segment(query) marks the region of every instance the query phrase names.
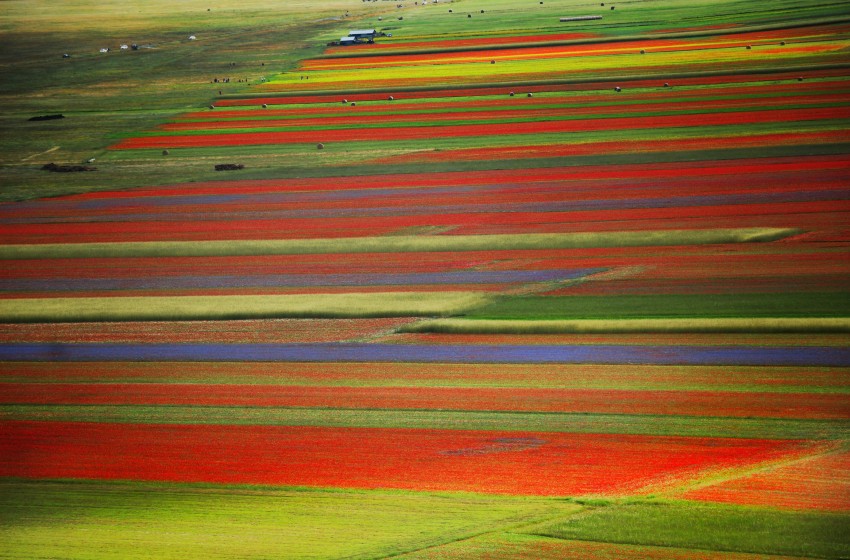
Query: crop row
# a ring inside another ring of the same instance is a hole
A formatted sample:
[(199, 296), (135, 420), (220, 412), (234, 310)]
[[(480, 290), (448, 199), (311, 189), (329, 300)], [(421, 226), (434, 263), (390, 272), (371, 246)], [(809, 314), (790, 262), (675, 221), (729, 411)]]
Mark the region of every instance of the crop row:
[[(234, 119), (291, 119), (361, 115), (424, 114), (510, 109), (590, 107), (601, 106), (619, 106), (624, 108), (647, 103), (701, 103), (707, 101), (762, 99), (772, 100), (795, 97), (838, 95), (846, 90), (846, 79), (839, 77), (826, 77), (804, 80), (768, 80), (774, 76), (769, 75), (761, 78), (767, 81), (748, 83), (739, 82), (685, 85), (677, 83), (675, 87), (639, 87), (623, 89), (615, 95), (598, 91), (588, 92), (586, 87), (552, 85), (545, 88), (537, 85), (532, 91), (541, 95), (527, 97), (528, 90), (520, 87), (513, 97), (503, 90), (497, 92), (470, 90), (453, 92), (433, 91), (399, 93), (391, 99), (362, 99), (364, 93), (330, 99), (325, 96), (318, 96), (313, 104), (310, 98), (300, 98), (301, 103), (290, 102), (289, 98), (266, 98), (255, 101), (228, 99), (219, 100), (215, 110), (188, 112), (174, 117), (173, 123), (228, 121)], [(252, 107), (227, 109), (239, 103)], [(357, 102), (355, 110), (350, 102)]]
[(119, 384), (1, 383), (0, 402), (7, 405), (138, 405), (381, 409), (510, 411), (609, 414), (818, 419), (850, 419), (850, 404), (845, 394), (696, 391), (639, 391), (629, 390), (505, 388), (339, 387), (313, 387), (280, 385), (140, 384)]
[[(788, 392), (845, 394), (850, 392), (850, 381), (844, 368), (739, 366), (664, 366), (648, 364), (478, 364), (395, 362), (235, 362), (30, 362), (0, 361), (0, 377), (3, 383), (199, 383), (350, 387), (446, 387), (541, 388), (667, 391)], [(217, 333), (217, 323), (159, 323), (4, 325), (4, 332), (24, 333), (31, 342), (59, 343), (102, 342), (116, 343), (122, 335), (132, 343), (165, 343), (184, 335), (192, 343), (185, 330), (206, 328)], [(771, 340), (762, 336), (718, 338), (691, 335), (678, 341), (684, 344), (764, 344), (779, 345), (785, 339)], [(454, 343), (503, 344), (540, 344), (545, 342), (532, 336), (488, 337), (458, 335)], [(579, 344), (614, 343), (612, 338), (572, 338), (545, 336), (546, 343)], [(321, 327), (323, 320), (301, 320), (304, 325), (288, 327), (286, 332)], [(74, 340), (75, 330), (85, 336), (92, 331), (100, 336), (95, 340)], [(822, 346), (840, 346), (840, 337), (818, 343), (817, 337), (810, 343)], [(422, 341), (440, 345), (447, 343), (446, 337), (431, 335)], [(242, 339), (223, 334), (218, 343), (245, 343)], [(670, 335), (662, 339), (644, 339), (643, 344), (670, 342)], [(5, 344), (12, 341), (7, 333), (3, 338)], [(291, 325), (294, 320), (282, 320), (283, 325)], [(374, 325), (376, 320), (356, 320)], [(238, 322), (241, 327), (254, 323)]]
[[(790, 87), (788, 82), (798, 83), (801, 71), (773, 70), (766, 69), (755, 73), (732, 73), (724, 72), (704, 75), (694, 74), (674, 74), (675, 78), (623, 76), (619, 78), (603, 77), (576, 80), (560, 81), (551, 77), (543, 84), (518, 83), (501, 85), (485, 84), (465, 84), (452, 87), (443, 86), (379, 88), (346, 89), (343, 98), (339, 92), (315, 92), (257, 95), (218, 99), (215, 107), (250, 107), (258, 108), (264, 105), (292, 105), (339, 104), (342, 98), (352, 102), (387, 102), (389, 94), (402, 100), (425, 99), (445, 99), (485, 96), (507, 96), (514, 88), (520, 88), (514, 93), (595, 92), (594, 99), (599, 100), (599, 90), (610, 91), (616, 86), (623, 86), (622, 93), (628, 96), (628, 91), (638, 91), (642, 95), (669, 95), (662, 86), (665, 82), (675, 87), (696, 88), (714, 87), (718, 88), (745, 87), (754, 87), (761, 91), (775, 85), (778, 91)], [(805, 71), (805, 79), (814, 81), (810, 83), (832, 85), (846, 80), (846, 73), (840, 68), (830, 69), (811, 68)], [(198, 113), (188, 113), (190, 117)]]
[(667, 39), (663, 38), (613, 42), (605, 42), (548, 46), (515, 46), (511, 48), (484, 48), (472, 50), (435, 52), (423, 54), (413, 53), (395, 53), (383, 55), (374, 51), (365, 56), (328, 57), (309, 59), (302, 63), (300, 69), (306, 72), (320, 70), (420, 65), (517, 60), (532, 60), (567, 57), (575, 58), (646, 53), (653, 54), (675, 52), (699, 51), (707, 58), (717, 55), (714, 51), (726, 49), (739, 49), (746, 46), (766, 48), (775, 47), (780, 40), (790, 41), (786, 49), (776, 51), (781, 52), (807, 50), (831, 44), (848, 31), (846, 26), (789, 29), (776, 31), (695, 37), (688, 39)]
[(471, 137), (503, 134), (522, 135), (558, 133), (590, 132), (615, 128), (634, 130), (697, 126), (704, 127), (731, 125), (748, 125), (773, 122), (802, 122), (850, 118), (850, 109), (840, 106), (829, 108), (780, 109), (773, 111), (734, 111), (719, 113), (705, 112), (697, 114), (579, 119), (535, 122), (520, 121), (509, 123), (446, 125), (401, 126), (389, 128), (335, 128), (324, 130), (303, 130), (239, 133), (223, 133), (212, 135), (145, 136), (127, 139), (112, 146), (113, 150), (162, 148), (238, 146), (272, 144), (314, 143), (332, 140), (336, 142), (363, 141), (387, 139), (404, 140), (440, 137)]
[[(359, 183), (327, 178), (307, 183), (298, 179), (273, 183), (248, 181), (235, 183), (232, 191), (225, 184), (219, 192), (190, 185), (179, 188), (151, 188), (128, 193), (118, 192), (66, 197), (0, 207), (0, 215), (4, 220), (0, 234), (33, 233), (53, 222), (60, 224), (66, 234), (77, 224), (120, 221), (131, 223), (157, 219), (176, 223), (183, 216), (191, 222), (203, 222), (225, 217), (232, 221), (237, 218), (320, 219), (368, 216), (443, 214), (452, 206), (463, 212), (479, 206), (501, 205), (500, 211), (524, 212), (541, 209), (529, 204), (544, 203), (547, 211), (643, 208), (671, 206), (724, 205), (841, 199), (844, 174), (850, 166), (850, 160), (843, 154), (816, 156), (713, 160), (698, 159), (682, 162), (571, 167), (527, 168), (524, 173), (505, 171), (469, 175), (465, 183), (457, 173), (431, 174), (424, 178), (368, 176), (360, 179), (373, 187), (359, 191)], [(116, 231), (131, 226), (119, 224), (112, 224)]]
[(227, 131), (271, 129), (285, 127), (319, 129), (330, 127), (348, 126), (389, 125), (396, 123), (464, 122), (470, 124), (489, 121), (506, 121), (517, 122), (537, 120), (551, 121), (593, 116), (603, 117), (652, 115), (657, 116), (696, 112), (724, 112), (736, 109), (749, 109), (753, 111), (764, 111), (779, 108), (804, 108), (808, 106), (841, 106), (850, 103), (850, 94), (810, 94), (794, 96), (762, 98), (739, 98), (677, 102), (673, 100), (646, 102), (637, 106), (617, 104), (603, 105), (576, 105), (565, 107), (550, 104), (527, 107), (478, 107), (468, 104), (460, 111), (418, 111), (409, 113), (398, 110), (390, 113), (374, 114), (352, 111), (345, 115), (323, 115), (294, 118), (274, 118), (242, 120), (238, 119), (172, 122), (159, 127), (159, 131), (170, 132), (197, 131)]

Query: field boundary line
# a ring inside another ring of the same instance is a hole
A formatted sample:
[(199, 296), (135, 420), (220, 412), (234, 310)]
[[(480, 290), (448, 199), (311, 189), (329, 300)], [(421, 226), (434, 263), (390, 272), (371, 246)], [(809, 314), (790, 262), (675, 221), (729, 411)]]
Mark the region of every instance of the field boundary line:
[[(691, 491), (715, 485), (792, 465), (800, 462), (841, 452), (846, 451), (848, 443), (842, 440), (836, 441), (816, 441), (810, 446), (788, 456), (762, 462), (739, 468), (725, 469), (718, 471), (712, 472), (679, 485), (659, 492), (664, 497), (681, 499), (684, 494)], [(640, 490), (642, 492), (652, 488), (648, 487)]]

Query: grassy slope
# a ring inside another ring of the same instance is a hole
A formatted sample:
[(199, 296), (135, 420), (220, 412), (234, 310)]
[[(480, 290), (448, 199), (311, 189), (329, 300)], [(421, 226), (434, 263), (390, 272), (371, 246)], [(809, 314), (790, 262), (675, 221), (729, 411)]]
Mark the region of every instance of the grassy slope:
[[(60, 11), (35, 2), (6, 2), (0, 18), (1, 46), (0, 65), (8, 77), (0, 87), (0, 126), (6, 131), (0, 144), (0, 200), (15, 200), (74, 192), (219, 178), (211, 164), (243, 157), (251, 170), (243, 176), (259, 177), (374, 172), (380, 168), (334, 169), (340, 163), (369, 159), (389, 149), (399, 154), (399, 147), (372, 147), (354, 156), (347, 148), (321, 154), (301, 148), (288, 155), (261, 149), (184, 152), (180, 158), (163, 158), (158, 149), (143, 157), (105, 152), (120, 136), (146, 130), (188, 109), (205, 107), (219, 94), (254, 92), (260, 78), (295, 69), (299, 59), (320, 53), (323, 40), (338, 38), (341, 29), (350, 28), (342, 14), (349, 9), (353, 26), (358, 15), (357, 25), (375, 25), (394, 32), (393, 40), (416, 40), (443, 34), (460, 37), (586, 32), (586, 24), (559, 25), (558, 16), (592, 8), (578, 1), (547, 2), (525, 10), (520, 21), (515, 16), (519, 0), (502, 0), (482, 6), (473, 0), (455, 3), (455, 14), (448, 14), (446, 6), (409, 6), (397, 11), (392, 4), (336, 0), (318, 5), (302, 1), (282, 4), (261, 0), (211, 6), (198, 0), (176, 4), (158, 1), (134, 7), (128, 18), (123, 4), (80, 0)], [(734, 23), (759, 25), (843, 15), (841, 3), (809, 5), (787, 0), (780, 5), (754, 7), (747, 2), (729, 0), (720, 4), (708, 2), (636, 3), (605, 11), (605, 21), (591, 32), (613, 37), (676, 29), (699, 22), (699, 26)], [(52, 161), (79, 163), (95, 157), (98, 172), (56, 175), (39, 170), (41, 165)], [(31, 115), (64, 113), (67, 119), (35, 123), (26, 121)], [(117, 50), (118, 44), (134, 42), (157, 47), (130, 52)], [(484, 17), (465, 18), (465, 13), (487, 8)], [(407, 166), (396, 169), (417, 174), (423, 166)], [(215, 78), (233, 77), (229, 84), (210, 83)], [(113, 51), (102, 55), (96, 50), (109, 46)], [(63, 61), (63, 51), (73, 56)], [(199, 38), (189, 42), (190, 33)]]
[[(555, 500), (471, 495), (445, 495), (405, 492), (328, 491), (250, 487), (216, 487), (196, 485), (7, 481), (0, 483), (0, 537), (6, 557), (30, 556), (37, 549), (44, 557), (83, 558), (178, 558), (195, 557), (218, 558), (278, 557), (293, 558), (376, 558), (434, 546), (486, 532), (496, 527), (511, 527), (575, 512), (580, 506)], [(38, 523), (19, 523), (20, 519), (39, 519)]]
[[(263, 76), (292, 68), (300, 58), (318, 53), (321, 45), (310, 38), (322, 29), (342, 26), (346, 9), (354, 16), (389, 10), (387, 5), (336, 0), (319, 3), (300, 1), (282, 3), (265, 0), (215, 3), (197, 0), (176, 3), (159, 0), (128, 7), (125, 3), (78, 0), (58, 8), (46, 0), (4, 2), (0, 20), (0, 65), (6, 77), (0, 85), (0, 126), (4, 131), (0, 146), (0, 198), (8, 200), (56, 193), (145, 184), (159, 177), (187, 181), (195, 178), (197, 170), (186, 171), (160, 161), (144, 166), (119, 164), (100, 166), (96, 173), (64, 174), (60, 177), (39, 169), (44, 162), (79, 163), (93, 157), (98, 159), (118, 136), (148, 128), (186, 110), (207, 106), (216, 94), (248, 89)], [(64, 113), (64, 120), (28, 123), (30, 116)], [(141, 44), (139, 51), (119, 50), (120, 44)], [(212, 84), (214, 78), (232, 77), (228, 84)], [(112, 51), (103, 55), (97, 50), (108, 47)], [(193, 33), (198, 40), (187, 39)]]

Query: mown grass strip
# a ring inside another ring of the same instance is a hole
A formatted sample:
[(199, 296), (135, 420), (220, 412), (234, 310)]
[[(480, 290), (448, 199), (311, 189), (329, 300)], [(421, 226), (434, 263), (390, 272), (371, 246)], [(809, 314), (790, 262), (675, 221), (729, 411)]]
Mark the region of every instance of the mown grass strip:
[(556, 538), (630, 544), (693, 548), (722, 551), (776, 554), (821, 558), (842, 558), (850, 554), (850, 533), (846, 529), (850, 521), (849, 515), (814, 512), (799, 512), (675, 501), (641, 501), (629, 503), (621, 503), (599, 508), (587, 515), (557, 522), (533, 530), (534, 534)]
[(575, 433), (594, 433), (707, 437), (785, 439), (844, 439), (850, 436), (850, 422), (843, 420), (809, 420), (762, 418), (722, 418), (659, 415), (591, 414), (519, 412), (310, 408), (116, 405), (0, 405), (0, 421), (105, 422), (118, 423), (266, 425), (377, 428), (397, 428)]
[(786, 319), (837, 319), (846, 320), (850, 315), (850, 292), (821, 292), (791, 293), (742, 293), (714, 294), (710, 297), (700, 294), (652, 294), (596, 296), (526, 296), (504, 297), (487, 306), (471, 311), (467, 319), (494, 320), (601, 320), (608, 321), (657, 319), (718, 320), (783, 320), (778, 326)]
[(487, 295), (471, 292), (382, 292), (372, 293), (209, 296), (55, 298), (34, 299), (30, 298), (0, 300), (0, 321), (13, 323), (30, 322), (124, 321), (168, 321), (201, 319), (206, 320), (274, 318), (320, 318), (433, 316), (456, 314), (488, 302)]
[(0, 246), (0, 260), (63, 258), (108, 258), (190, 256), (194, 257), (305, 254), (428, 252), (558, 249), (602, 247), (625, 247), (770, 242), (801, 233), (801, 230), (789, 228), (737, 228), (731, 229), (637, 231), (619, 232), (595, 232), (560, 234), (523, 234), (440, 236), (398, 236), (312, 239), (193, 241), (95, 243), (65, 244), (9, 245)]
[(482, 334), (594, 334), (617, 333), (833, 333), (850, 333), (850, 318), (716, 318), (622, 319), (614, 320), (596, 319), (574, 320), (500, 320), (445, 318), (422, 321), (401, 327), (401, 332), (422, 333)]

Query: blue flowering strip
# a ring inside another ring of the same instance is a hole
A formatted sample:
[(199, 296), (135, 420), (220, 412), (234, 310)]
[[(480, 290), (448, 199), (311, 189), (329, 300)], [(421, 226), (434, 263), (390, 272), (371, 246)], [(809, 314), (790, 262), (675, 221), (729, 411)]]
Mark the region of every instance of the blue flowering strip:
[(794, 366), (841, 367), (850, 366), (850, 348), (828, 347), (693, 346), (591, 345), (410, 345), (336, 343), (317, 344), (153, 344), (145, 345), (121, 344), (0, 344), (0, 361), (46, 361), (69, 362), (102, 361), (145, 361), (322, 362), (415, 362), (438, 363), (526, 363), (703, 365)]
[(474, 285), (546, 282), (574, 279), (604, 271), (604, 267), (585, 269), (556, 270), (461, 271), (432, 273), (372, 274), (304, 274), (238, 275), (214, 275), (208, 276), (190, 275), (174, 277), (96, 278), (4, 279), (0, 279), (0, 292), (18, 292), (35, 291), (42, 292), (177, 289), (185, 289), (262, 287), (339, 286), (449, 285)]

